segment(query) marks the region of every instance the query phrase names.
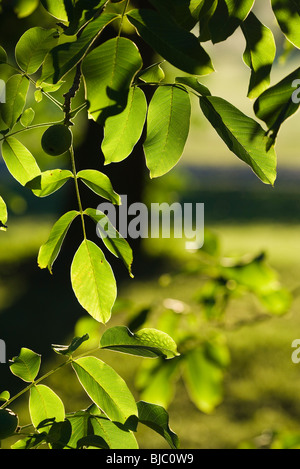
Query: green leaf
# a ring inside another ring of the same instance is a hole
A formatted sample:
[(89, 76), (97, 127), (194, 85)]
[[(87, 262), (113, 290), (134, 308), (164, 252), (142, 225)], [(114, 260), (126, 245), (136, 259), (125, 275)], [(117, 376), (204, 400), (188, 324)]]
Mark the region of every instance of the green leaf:
[(21, 379), (26, 382), (33, 382), (38, 374), (40, 369), (41, 359), (40, 355), (26, 348), (22, 348), (19, 355), (13, 358), (10, 362), (10, 369), (13, 374)]
[(70, 11), (69, 18), (70, 23), (68, 28), (64, 32), (64, 34), (71, 35), (77, 33), (78, 29), (85, 25), (92, 19), (100, 13), (100, 9), (105, 7), (107, 0), (83, 0), (75, 2), (74, 8)]
[(89, 339), (89, 335), (85, 334), (84, 336), (80, 337), (75, 337), (71, 342), (71, 344), (67, 345), (58, 345), (52, 344), (52, 348), (57, 354), (64, 355), (72, 355), (81, 345), (81, 344)]
[(40, 170), (33, 155), (30, 152), (23, 144), (13, 137), (9, 137), (4, 140), (2, 147), (2, 155), (6, 165), (9, 171), (12, 175), (20, 184), (24, 186), (32, 179), (40, 175)]
[(35, 111), (31, 108), (27, 108), (23, 113), (20, 119), (21, 124), (26, 128), (26, 127), (30, 126), (35, 116)]
[(134, 147), (141, 137), (146, 117), (147, 109), (147, 102), (143, 91), (136, 87), (132, 87), (129, 92), (127, 104), (124, 110), (118, 114), (107, 118), (104, 130), (104, 137), (101, 148), (105, 158), (105, 164), (114, 163), (122, 161), (132, 153)]
[(71, 268), (71, 281), (74, 292), (81, 306), (95, 319), (100, 322), (105, 323), (109, 320), (116, 297), (116, 282), (111, 268), (105, 258), (103, 253), (97, 245), (90, 241), (85, 239), (80, 246), (74, 257)]
[(39, 4), (39, 0), (15, 0), (13, 1), (14, 11), (19, 19), (21, 19), (30, 16), (37, 8)]
[(133, 415), (137, 416), (137, 409), (135, 401), (124, 380), (109, 366), (95, 357), (85, 357), (73, 361), (72, 365), (80, 382), (92, 401), (106, 414), (109, 419), (124, 424), (129, 417)]
[(75, 42), (72, 41), (61, 44), (52, 49), (47, 56), (43, 66), (41, 76), (36, 84), (41, 84), (44, 82), (56, 84), (58, 82), (80, 62), (88, 51), (104, 28), (119, 16), (114, 13), (104, 13), (95, 20), (89, 23)]
[(0, 195), (0, 221), (1, 225), (0, 227), (0, 231), (6, 231), (7, 228), (6, 225), (8, 217), (7, 208), (6, 204), (2, 197)]
[(86, 98), (89, 103), (89, 117), (100, 123), (104, 123), (107, 117), (120, 113), (126, 107), (128, 94), (130, 86), (135, 75), (142, 68), (142, 59), (136, 45), (131, 40), (121, 37), (117, 37), (107, 41), (89, 53), (83, 62), (82, 67), (85, 82), (86, 92)]
[(151, 178), (162, 176), (172, 169), (177, 163), (182, 155), (189, 132), (190, 124), (191, 105), (189, 95), (184, 88), (176, 86), (164, 86), (158, 88), (155, 92), (149, 106), (147, 121), (147, 135), (144, 144), (144, 149), (147, 166), (149, 169)]
[(282, 31), (285, 36), (292, 44), (298, 48), (300, 48), (300, 0), (271, 0), (272, 7), (276, 18), (279, 25)]
[(71, 211), (64, 214), (54, 225), (51, 230), (48, 240), (40, 248), (38, 256), (38, 264), (41, 269), (48, 268), (51, 274), (52, 272), (52, 267), (60, 251), (63, 242), (71, 224), (75, 218), (80, 214), (76, 211)]
[(246, 18), (251, 10), (255, 0), (219, 0), (216, 8), (212, 17), (209, 22), (210, 37), (213, 43), (218, 43), (225, 40), (233, 34), (235, 30), (239, 27)]
[(68, 415), (68, 419), (71, 424), (72, 428), (72, 434), (68, 444), (70, 447), (76, 449), (77, 442), (88, 435), (90, 428), (90, 416), (88, 412), (84, 411), (79, 411), (72, 414)]
[(1, 116), (5, 124), (11, 129), (16, 123), (23, 111), (26, 103), (26, 99), (29, 87), (29, 80), (24, 76), (20, 74), (16, 74), (9, 78), (6, 84), (6, 103), (1, 104), (0, 108), (1, 112)]
[(136, 381), (136, 385), (140, 392), (141, 399), (145, 401), (151, 402), (164, 407), (167, 408), (173, 400), (175, 392), (175, 385), (180, 375), (180, 370), (179, 365), (181, 358), (174, 358), (170, 360), (165, 360), (161, 359), (158, 361), (151, 361), (143, 362), (143, 366), (139, 371)]
[(190, 30), (195, 26), (199, 18), (199, 14), (205, 0), (150, 0), (153, 6), (160, 12), (167, 17), (167, 18), (171, 16), (176, 22), (184, 28)]
[(5, 50), (1, 45), (0, 47), (0, 64), (7, 63), (8, 58), (7, 55), (6, 51)]
[(61, 21), (66, 22), (68, 21), (68, 16), (66, 6), (66, 1), (64, 0), (41, 0), (41, 2), (43, 6), (50, 14), (56, 18)]
[(129, 272), (130, 276), (133, 277), (131, 271), (131, 267), (133, 260), (133, 255), (131, 247), (128, 243), (113, 226), (110, 222), (109, 218), (103, 213), (101, 211), (89, 208), (83, 212), (92, 219), (97, 225), (97, 233), (102, 239), (105, 245), (109, 250), (113, 254), (118, 258), (122, 259)]
[(295, 88), (300, 86), (300, 68), (297, 69), (277, 83), (263, 92), (257, 99), (254, 104), (254, 111), (257, 117), (266, 123), (271, 132), (271, 139), (274, 143), (281, 126), (284, 121), (295, 113), (299, 108), (300, 99), (299, 98), (299, 89)]
[(27, 183), (26, 187), (32, 190), (35, 195), (40, 198), (49, 196), (58, 190), (69, 180), (74, 177), (73, 176), (72, 172), (68, 170), (55, 169), (53, 170), (48, 170), (43, 172), (38, 176)]
[(140, 422), (153, 430), (159, 434), (168, 442), (169, 446), (173, 449), (179, 449), (179, 440), (177, 435), (170, 429), (169, 424), (169, 416), (166, 410), (161, 406), (142, 401), (137, 402), (138, 412), (138, 417)]
[(199, 81), (196, 77), (190, 76), (184, 76), (182, 77), (177, 77), (175, 78), (175, 82), (187, 86), (195, 91), (201, 95), (206, 96), (210, 96), (211, 94), (208, 88), (199, 82)]
[(6, 402), (10, 399), (10, 395), (9, 391), (4, 391), (0, 393), (0, 401), (2, 402)]
[(205, 0), (200, 12), (199, 19), (199, 24), (200, 34), (199, 38), (200, 42), (204, 42), (210, 40), (211, 38), (211, 33), (209, 27), (209, 22), (213, 15), (216, 9), (218, 4), (218, 0)]
[(28, 74), (30, 75), (35, 73), (40, 68), (44, 61), (46, 56), (51, 49), (56, 46), (58, 39), (58, 34), (56, 29), (46, 29), (39, 27), (35, 27), (27, 30), (20, 38), (16, 46), (15, 52), (16, 60), (20, 68)]
[(128, 19), (133, 25), (144, 40), (160, 55), (174, 66), (187, 73), (201, 75), (205, 75), (214, 71), (210, 58), (200, 44), (194, 35), (179, 26), (169, 18), (166, 18), (160, 15), (155, 11), (146, 9), (136, 9), (130, 11), (127, 15)]
[(276, 178), (276, 154), (273, 148), (267, 151), (268, 139), (263, 129), (256, 121), (244, 114), (231, 104), (223, 99), (218, 97), (200, 97), (200, 103), (201, 109), (206, 117), (230, 150), (239, 158), (250, 166), (254, 172), (264, 183), (273, 185)]
[(35, 434), (31, 436), (26, 437), (18, 441), (12, 445), (11, 444), (11, 449), (19, 450), (32, 449), (37, 449), (42, 443), (46, 442), (47, 435), (44, 433), (40, 433), (42, 434)]
[(223, 381), (224, 377), (222, 368), (217, 364), (206, 356), (204, 348), (200, 347), (189, 351), (186, 355), (183, 364), (184, 365), (183, 370), (184, 381), (191, 400), (199, 410), (209, 415), (223, 400)]
[(150, 328), (146, 328), (133, 333), (125, 326), (115, 326), (105, 331), (100, 340), (100, 347), (104, 349), (108, 349), (133, 355), (151, 358), (164, 357), (162, 358), (171, 359), (178, 355), (176, 343), (174, 341), (168, 334), (158, 330)]
[(96, 170), (82, 170), (77, 173), (77, 177), (83, 181), (90, 189), (98, 195), (108, 200), (112, 203), (117, 205), (121, 205), (121, 200), (119, 195), (114, 191), (111, 183), (109, 178), (104, 174)]
[(165, 77), (165, 73), (161, 67), (161, 63), (163, 62), (158, 62), (160, 63), (153, 64), (138, 73), (137, 78), (147, 83), (157, 83), (161, 82)]
[(53, 390), (48, 387), (44, 385), (35, 385), (30, 389), (29, 409), (31, 420), (35, 428), (43, 421), (47, 419), (54, 419), (58, 422), (64, 421), (65, 417), (65, 411), (63, 403), (59, 397), (55, 394)]
[(276, 45), (272, 31), (260, 22), (254, 14), (250, 12), (250, 13), (242, 25), (242, 30), (246, 40), (246, 49), (243, 57), (246, 64), (251, 70), (251, 77), (248, 92), (248, 98), (255, 98), (261, 94), (270, 85), (270, 74), (276, 53)]
[(93, 428), (95, 435), (102, 437), (105, 441), (110, 449), (122, 449), (126, 448), (126, 450), (133, 449), (138, 449), (138, 445), (134, 434), (123, 425), (119, 424), (117, 425), (103, 416), (91, 416), (91, 424)]

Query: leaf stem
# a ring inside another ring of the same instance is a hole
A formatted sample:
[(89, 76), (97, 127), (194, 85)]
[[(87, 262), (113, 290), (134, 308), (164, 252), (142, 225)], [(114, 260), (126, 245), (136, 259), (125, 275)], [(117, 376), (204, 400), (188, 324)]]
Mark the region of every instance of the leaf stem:
[(86, 233), (84, 217), (83, 212), (82, 204), (81, 200), (79, 187), (78, 182), (75, 158), (73, 146), (71, 146), (69, 150), (70, 157), (71, 159), (72, 171), (74, 178), (75, 187), (78, 204), (80, 214), (81, 218), (83, 232), (84, 238), (85, 239), (87, 238)]
[(71, 363), (73, 359), (69, 358), (67, 361), (61, 364), (55, 368), (51, 370), (42, 376), (38, 379), (32, 382), (25, 388), (12, 397), (3, 404), (0, 408), (3, 409), (5, 408), (18, 398), (20, 397), (28, 391), (34, 386), (50, 376), (57, 371), (63, 367)]
[(118, 33), (118, 37), (120, 37), (122, 30), (124, 18), (128, 5), (130, 0), (126, 0), (123, 11), (121, 15), (119, 29)]
[[(0, 137), (0, 142), (6, 139), (7, 138), (23, 132), (34, 129), (42, 127), (50, 126), (58, 124), (60, 124), (64, 121), (55, 121), (57, 122), (34, 124), (36, 125), (29, 126), (27, 127), (11, 133), (7, 134), (1, 138)], [(0, 133), (1, 135), (1, 131)]]

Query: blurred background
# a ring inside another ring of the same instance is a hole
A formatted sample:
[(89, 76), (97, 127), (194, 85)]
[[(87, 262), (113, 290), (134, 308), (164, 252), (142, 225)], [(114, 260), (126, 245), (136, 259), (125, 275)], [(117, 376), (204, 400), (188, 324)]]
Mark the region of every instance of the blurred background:
[[(112, 168), (104, 166), (100, 150), (102, 130), (92, 123), (87, 124), (84, 111), (73, 121), (78, 168), (97, 168), (109, 175), (116, 191), (129, 196), (129, 201), (160, 202), (201, 202), (205, 204), (205, 245), (199, 252), (186, 251), (182, 240), (146, 239), (132, 243), (135, 255), (133, 267), (134, 280), (128, 278), (125, 269), (109, 255), (118, 283), (118, 298), (111, 322), (107, 325), (128, 324), (132, 329), (147, 325), (171, 332), (180, 341), (183, 355), (195, 347), (188, 342), (192, 338), (204, 352), (193, 377), (191, 367), (155, 368), (152, 361), (105, 352), (96, 355), (110, 363), (127, 381), (136, 398), (145, 398), (168, 406), (171, 428), (179, 435), (182, 448), (220, 448), (265, 447), (279, 434), (276, 445), (297, 446), (300, 432), (300, 409), (298, 399), (300, 388), (300, 366), (291, 361), (292, 341), (300, 337), (299, 300), (300, 273), (299, 164), (297, 138), (299, 131), (299, 118), (297, 114), (285, 123), (277, 139), (278, 175), (274, 188), (264, 185), (243, 162), (230, 152), (200, 112), (198, 101), (194, 97), (190, 137), (180, 162), (174, 170), (163, 178), (150, 181), (140, 145), (128, 160)], [(51, 274), (38, 269), (36, 260), (39, 246), (46, 241), (52, 225), (66, 210), (77, 207), (71, 182), (49, 198), (39, 199), (13, 181), (2, 160), (0, 166), (0, 193), (7, 203), (9, 213), (8, 230), (0, 233), (0, 338), (6, 341), (8, 359), (19, 353), (21, 347), (28, 347), (43, 355), (43, 370), (48, 370), (61, 360), (51, 351), (51, 344), (67, 343), (76, 335), (91, 334), (86, 346), (92, 348), (105, 328), (94, 322), (77, 303), (71, 288), (69, 269), (80, 235), (78, 225), (73, 225)], [(239, 29), (229, 40), (214, 47), (209, 42), (204, 46), (212, 58), (217, 73), (201, 80), (213, 94), (228, 100), (249, 116), (253, 116), (253, 103), (246, 97), (250, 72), (242, 60), (245, 43)], [(259, 272), (248, 274), (271, 278), (294, 297), (291, 302), (281, 295), (272, 303), (259, 301), (257, 291), (240, 282), (242, 288), (236, 291), (239, 278), (226, 279), (226, 301), (219, 305), (219, 290), (207, 293), (216, 277), (206, 266), (220, 266), (224, 260), (254, 259), (262, 253), (266, 254), (263, 262), (253, 261)], [(8, 52), (13, 64), (14, 45), (27, 27), (54, 23), (40, 6), (30, 17), (18, 18), (11, 8), (5, 7), (0, 17), (0, 43)], [(257, 2), (256, 14), (274, 33), (279, 54), (270, 78), (272, 85), (299, 66), (299, 51), (288, 55), (285, 60), (279, 59), (286, 46), (267, 2)], [(65, 369), (47, 381), (67, 404), (68, 412), (87, 407), (89, 402), (69, 371)], [(69, 163), (63, 158), (54, 161), (43, 153), (40, 143), (42, 130), (21, 133), (20, 139), (36, 157), (41, 169), (67, 168)], [(33, 89), (27, 103), (37, 111), (34, 123), (59, 120), (62, 116), (45, 98), (39, 103), (34, 102)], [(0, 391), (9, 390), (12, 395), (24, 386), (9, 373), (7, 364), (0, 364)], [(138, 439), (141, 447), (165, 448), (166, 444), (160, 436), (141, 427)], [(82, 188), (84, 205), (96, 208), (99, 201)], [(214, 344), (218, 359), (207, 360), (207, 344)], [(28, 416), (21, 401), (14, 406), (25, 422)], [(7, 66), (0, 66), (0, 78), (5, 79), (13, 73)], [(94, 226), (89, 226), (90, 236), (98, 243)], [(68, 80), (56, 96), (60, 100), (63, 91), (69, 88)], [(176, 70), (166, 69), (167, 77), (175, 76)], [(153, 379), (155, 384), (148, 390), (146, 384)], [(145, 50), (145, 64), (149, 59), (149, 51)], [(162, 397), (156, 390), (165, 389)], [(82, 99), (82, 89), (76, 99)]]

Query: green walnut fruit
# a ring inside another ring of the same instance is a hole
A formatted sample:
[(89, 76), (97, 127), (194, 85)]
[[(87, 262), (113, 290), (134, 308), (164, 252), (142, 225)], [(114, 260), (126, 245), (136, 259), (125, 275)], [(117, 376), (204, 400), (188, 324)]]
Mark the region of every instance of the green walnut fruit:
[(0, 409), (0, 440), (2, 440), (9, 437), (14, 434), (14, 433), (18, 426), (18, 418), (16, 414), (12, 411), (10, 409), (4, 408), (6, 409)]
[(43, 134), (41, 142), (43, 150), (49, 155), (54, 156), (59, 156), (65, 153), (69, 149), (72, 144), (72, 134), (70, 130), (65, 125), (61, 124), (57, 124), (48, 128)]

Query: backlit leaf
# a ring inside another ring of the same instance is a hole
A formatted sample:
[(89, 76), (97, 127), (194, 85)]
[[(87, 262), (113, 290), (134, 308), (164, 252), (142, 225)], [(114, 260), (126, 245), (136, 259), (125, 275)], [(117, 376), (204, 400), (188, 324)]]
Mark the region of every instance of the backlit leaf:
[(101, 148), (105, 158), (105, 164), (122, 161), (132, 153), (134, 147), (140, 138), (142, 133), (146, 117), (147, 109), (147, 102), (143, 91), (136, 87), (132, 87), (129, 92), (127, 104), (124, 110), (118, 114), (107, 118), (104, 130), (104, 137)]
[(44, 61), (47, 54), (58, 42), (58, 34), (56, 29), (46, 29), (39, 27), (35, 27), (29, 29), (22, 35), (17, 44), (15, 50), (16, 60), (21, 69), (30, 75), (36, 72), (40, 67)]
[(10, 369), (12, 373), (20, 378), (26, 382), (33, 382), (37, 375), (39, 371), (41, 362), (41, 356), (31, 350), (26, 348), (22, 348), (19, 355), (13, 358), (10, 362)]
[(23, 144), (13, 137), (9, 137), (3, 142), (2, 149), (2, 155), (6, 165), (9, 171), (12, 175), (20, 184), (24, 186), (32, 179), (40, 175), (40, 170), (33, 155), (30, 152)]
[(135, 401), (125, 382), (112, 368), (102, 361), (95, 357), (84, 357), (73, 361), (72, 365), (81, 384), (91, 399), (111, 420), (122, 423), (125, 423), (128, 418), (133, 415), (137, 416), (137, 409)]
[(174, 86), (164, 86), (158, 88), (155, 92), (150, 103), (147, 118), (147, 133), (144, 148), (147, 166), (149, 169), (151, 178), (162, 176), (172, 169), (177, 163), (182, 155), (189, 132), (191, 107), (189, 95), (186, 91), (180, 87)]
[(142, 60), (139, 52), (136, 46), (131, 40), (121, 37), (116, 37), (105, 42), (88, 54), (83, 62), (82, 68), (85, 82), (86, 92), (86, 98), (89, 104), (88, 114), (90, 118), (100, 123), (104, 123), (107, 117), (120, 113), (125, 109), (127, 102), (127, 98), (130, 86), (135, 75), (142, 68)]
[(108, 321), (111, 315), (111, 311), (115, 301), (117, 292), (115, 279), (111, 268), (99, 247), (92, 242), (85, 239), (80, 246), (74, 257), (71, 268), (71, 281), (74, 292), (81, 306), (95, 319), (100, 322), (105, 323)]
[(9, 78), (6, 84), (6, 102), (0, 105), (1, 116), (5, 124), (11, 129), (16, 123), (18, 119), (21, 115), (24, 109), (26, 103), (26, 99), (29, 87), (29, 80), (24, 76), (20, 74), (16, 74)]
[(48, 240), (40, 248), (38, 256), (38, 264), (41, 269), (48, 268), (52, 274), (52, 267), (60, 251), (63, 242), (71, 224), (75, 218), (80, 214), (76, 211), (71, 211), (64, 214), (54, 225), (51, 230)]
[(29, 410), (32, 423), (36, 429), (43, 420), (49, 419), (54, 419), (58, 422), (64, 421), (65, 417), (65, 411), (63, 403), (61, 400), (53, 390), (47, 386), (38, 384), (32, 387), (30, 391)]

